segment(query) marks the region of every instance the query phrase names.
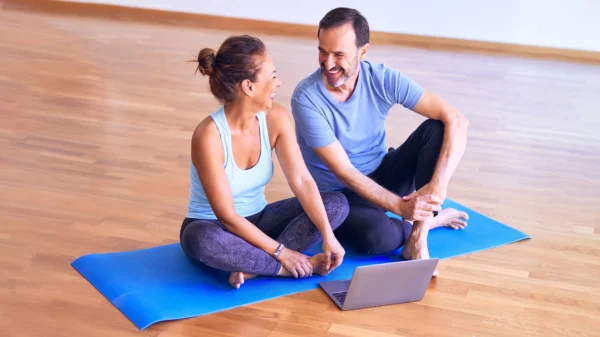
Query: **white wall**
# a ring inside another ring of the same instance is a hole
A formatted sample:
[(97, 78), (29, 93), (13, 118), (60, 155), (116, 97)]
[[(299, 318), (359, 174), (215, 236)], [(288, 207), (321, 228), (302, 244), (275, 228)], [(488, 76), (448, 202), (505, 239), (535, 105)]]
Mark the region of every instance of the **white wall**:
[(297, 1), (275, 0), (172, 0), (168, 1), (148, 0), (144, 1), (128, 0), (74, 0), (81, 2), (95, 2), (118, 5), (254, 19), (316, 25), (328, 10), (340, 6), (356, 8), (366, 16), (372, 30), (390, 32), (508, 43), (582, 50), (593, 51), (600, 51), (600, 0), (344, 0), (301, 0)]

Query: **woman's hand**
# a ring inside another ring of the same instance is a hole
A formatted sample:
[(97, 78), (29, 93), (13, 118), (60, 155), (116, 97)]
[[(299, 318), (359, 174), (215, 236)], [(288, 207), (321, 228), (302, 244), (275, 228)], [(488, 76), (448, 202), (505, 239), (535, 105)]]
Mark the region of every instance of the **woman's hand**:
[(323, 241), (323, 247), (322, 245), (323, 252), (326, 258), (325, 262), (326, 264), (325, 266), (327, 271), (330, 272), (342, 264), (345, 253), (345, 251), (335, 236), (331, 235), (330, 237), (325, 237)]
[(293, 277), (297, 278), (299, 277), (303, 278), (304, 277), (312, 276), (313, 268), (309, 260), (309, 257), (305, 255), (290, 249), (284, 248), (277, 259), (285, 269), (291, 273)]

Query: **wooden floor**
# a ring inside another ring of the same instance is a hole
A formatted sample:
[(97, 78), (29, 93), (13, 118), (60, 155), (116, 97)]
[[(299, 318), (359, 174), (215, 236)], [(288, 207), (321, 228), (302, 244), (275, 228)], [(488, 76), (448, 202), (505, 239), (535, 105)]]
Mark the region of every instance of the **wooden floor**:
[[(187, 208), (190, 134), (198, 122), (219, 106), (208, 93), (206, 78), (194, 74), (194, 64), (188, 63), (202, 46), (216, 47), (227, 36), (249, 31), (213, 31), (201, 28), (183, 27), (5, 8), (0, 13), (0, 333), (4, 336), (296, 336), (600, 336), (600, 66), (373, 45), (369, 59), (394, 66), (459, 107), (471, 121), (468, 149), (448, 191), (450, 198), (531, 235), (534, 239), (440, 262), (441, 277), (432, 283), (423, 302), (348, 312), (340, 312), (321, 291), (311, 291), (202, 317), (157, 324), (141, 332), (69, 265), (75, 258), (88, 253), (133, 250), (177, 241), (179, 226)], [(283, 82), (277, 100), (287, 108), (294, 85), (317, 67), (316, 39), (262, 35)], [(390, 146), (399, 145), (423, 119), (395, 106), (388, 124)], [(291, 195), (279, 168), (266, 192), (272, 202)]]

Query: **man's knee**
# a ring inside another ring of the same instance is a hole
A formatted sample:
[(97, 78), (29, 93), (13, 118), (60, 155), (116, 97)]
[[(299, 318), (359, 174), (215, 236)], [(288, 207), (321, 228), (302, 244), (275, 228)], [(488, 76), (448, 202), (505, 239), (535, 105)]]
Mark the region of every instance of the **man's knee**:
[(428, 119), (422, 123), (420, 126), (426, 130), (424, 130), (426, 135), (431, 137), (431, 136), (441, 139), (439, 140), (443, 139), (444, 131), (444, 125), (442, 121), (432, 119)]
[(369, 255), (374, 255), (387, 253), (393, 251), (397, 249), (401, 246), (400, 240), (396, 236), (391, 233), (384, 233), (373, 231), (367, 231), (364, 236), (363, 242), (363, 246), (361, 250), (361, 253)]

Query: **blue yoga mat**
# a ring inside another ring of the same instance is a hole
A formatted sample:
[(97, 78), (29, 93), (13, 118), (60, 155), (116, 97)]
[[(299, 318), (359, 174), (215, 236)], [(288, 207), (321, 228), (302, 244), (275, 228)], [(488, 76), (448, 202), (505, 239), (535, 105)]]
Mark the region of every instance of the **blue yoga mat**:
[[(228, 273), (213, 270), (193, 263), (184, 254), (178, 243), (134, 251), (85, 255), (75, 260), (71, 265), (116, 307), (140, 329), (144, 329), (157, 322), (200, 316), (274, 298), (317, 288), (320, 281), (331, 280), (350, 279), (355, 268), (359, 266), (398, 261), (400, 251), (378, 256), (361, 256), (348, 249), (343, 264), (327, 276), (315, 276), (303, 279), (295, 279), (275, 277), (260, 277), (248, 281), (239, 289), (232, 288), (228, 283)], [(447, 199), (443, 207), (453, 207), (469, 213), (468, 228), (457, 231), (445, 227), (430, 231), (428, 239), (430, 256), (442, 259), (471, 253), (516, 242), (530, 237), (523, 233), (477, 213)], [(320, 251), (322, 245), (318, 244), (306, 253), (311, 255)]]

